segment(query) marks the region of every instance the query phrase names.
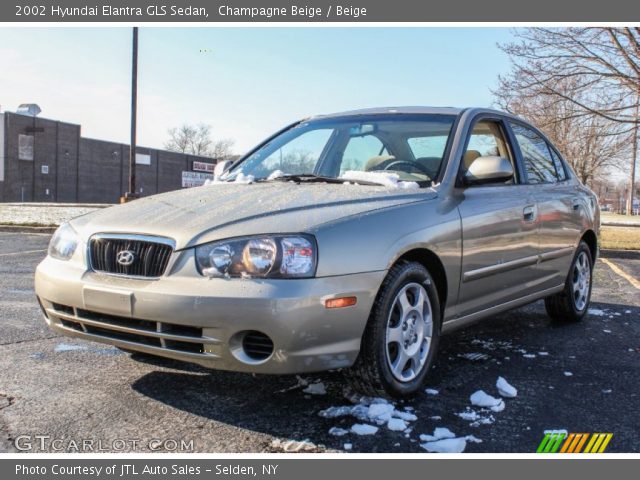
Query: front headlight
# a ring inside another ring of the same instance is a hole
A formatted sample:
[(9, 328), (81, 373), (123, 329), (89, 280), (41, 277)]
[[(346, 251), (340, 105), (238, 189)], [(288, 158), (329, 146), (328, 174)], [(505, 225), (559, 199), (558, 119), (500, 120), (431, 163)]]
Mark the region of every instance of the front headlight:
[(309, 278), (314, 276), (316, 268), (317, 256), (317, 249), (315, 239), (309, 235), (296, 234), (276, 236), (269, 235), (239, 238), (214, 242), (196, 247), (196, 262), (199, 272), (203, 275), (210, 277), (247, 277), (270, 278)]
[(64, 223), (54, 233), (50, 241), (48, 249), (48, 254), (52, 257), (61, 260), (69, 260), (72, 256), (76, 249), (78, 244), (78, 237), (76, 232), (68, 223)]

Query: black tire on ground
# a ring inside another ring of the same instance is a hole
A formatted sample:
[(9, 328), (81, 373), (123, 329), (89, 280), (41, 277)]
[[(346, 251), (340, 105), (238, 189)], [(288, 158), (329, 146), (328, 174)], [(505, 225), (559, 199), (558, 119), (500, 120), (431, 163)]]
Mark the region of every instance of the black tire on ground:
[[(433, 362), (438, 346), (441, 324), (440, 305), (436, 285), (428, 271), (423, 265), (416, 262), (401, 261), (391, 268), (382, 284), (375, 301), (362, 339), (360, 353), (354, 365), (347, 371), (352, 387), (361, 394), (372, 396), (403, 398), (412, 395), (422, 387)], [(405, 287), (417, 284), (424, 286), (431, 308), (432, 327), (431, 332), (431, 341), (428, 348), (425, 362), (414, 379), (404, 381), (398, 380), (394, 375), (388, 361), (387, 326), (392, 320), (392, 311), (397, 296)]]
[[(554, 322), (561, 323), (569, 323), (581, 321), (587, 314), (589, 308), (592, 285), (592, 281), (593, 263), (590, 249), (584, 241), (581, 241), (577, 248), (569, 270), (563, 291), (545, 298), (545, 307), (548, 315)], [(576, 298), (580, 296), (575, 291), (574, 285), (580, 270), (579, 259), (583, 259), (587, 262), (587, 266), (585, 274), (588, 275), (588, 286), (586, 296), (583, 304)]]

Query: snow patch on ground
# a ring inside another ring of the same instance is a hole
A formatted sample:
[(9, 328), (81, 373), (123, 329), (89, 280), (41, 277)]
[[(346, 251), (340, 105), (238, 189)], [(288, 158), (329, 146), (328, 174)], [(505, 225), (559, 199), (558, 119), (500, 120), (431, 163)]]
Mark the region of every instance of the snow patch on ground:
[(425, 442), (420, 444), (421, 447), (429, 452), (436, 453), (461, 453), (466, 449), (467, 442), (480, 443), (483, 441), (473, 435), (469, 435), (464, 437), (456, 437), (456, 435), (447, 428), (436, 428), (433, 433), (433, 435), (420, 435), (420, 441)]
[(420, 446), (429, 452), (434, 453), (463, 453), (466, 447), (466, 442), (465, 438), (453, 438), (451, 439), (446, 439), (423, 443)]
[(335, 436), (343, 436), (349, 433), (349, 431), (345, 429), (338, 427), (332, 427), (329, 431), (328, 433)]
[(398, 418), (393, 418), (389, 419), (387, 424), (387, 428), (392, 431), (405, 431), (408, 427), (407, 423), (403, 420)]
[(598, 316), (602, 316), (606, 315), (606, 312), (604, 310), (593, 308), (588, 309), (588, 315)]
[(531, 354), (527, 353), (522, 355), (524, 358), (528, 358), (531, 359), (536, 358), (536, 355), (535, 354)]
[[(397, 419), (406, 422), (412, 422), (417, 420), (417, 416), (410, 412), (397, 410), (394, 404), (384, 399), (380, 398), (360, 397), (362, 398), (351, 398), (355, 405), (332, 406), (319, 412), (319, 416), (326, 418), (337, 418), (351, 415), (362, 422), (373, 423), (379, 425), (383, 425), (388, 424), (391, 419)], [(399, 425), (398, 421), (393, 424)]]
[(568, 377), (573, 376), (573, 373), (569, 371), (562, 372), (564, 373), (564, 376)]
[(360, 181), (377, 183), (389, 188), (414, 189), (420, 188), (417, 182), (399, 181), (399, 175), (391, 172), (374, 172), (352, 171), (347, 171), (338, 178), (348, 181), (353, 181), (357, 182)]
[(303, 391), (303, 392), (308, 394), (315, 395), (326, 395), (326, 388), (323, 382), (318, 382), (308, 385)]
[(354, 424), (350, 429), (352, 433), (359, 435), (375, 435), (379, 429), (375, 426), (367, 424)]
[(87, 350), (87, 346), (73, 345), (63, 343), (59, 343), (54, 349), (54, 352), (59, 353), (63, 352), (74, 351)]
[(456, 436), (452, 431), (447, 428), (443, 427), (438, 427), (434, 429), (433, 435), (429, 435), (423, 434), (420, 435), (420, 441), (427, 442), (431, 442), (442, 439), (455, 438)]
[(513, 398), (517, 396), (517, 389), (508, 383), (505, 378), (499, 376), (496, 383), (496, 387), (498, 390), (499, 394), (503, 397), (509, 398)]
[(439, 391), (435, 389), (428, 388), (425, 390), (425, 394), (434, 396), (439, 394)]
[(495, 420), (494, 416), (490, 414), (487, 410), (482, 410), (479, 412), (471, 409), (467, 407), (465, 411), (457, 413), (456, 415), (464, 420), (471, 422), (471, 427), (477, 427), (481, 425), (488, 425), (493, 424)]
[(472, 405), (485, 408), (488, 408), (495, 412), (499, 412), (505, 409), (505, 404), (503, 400), (498, 398), (493, 397), (482, 390), (478, 390), (470, 396), (470, 401)]

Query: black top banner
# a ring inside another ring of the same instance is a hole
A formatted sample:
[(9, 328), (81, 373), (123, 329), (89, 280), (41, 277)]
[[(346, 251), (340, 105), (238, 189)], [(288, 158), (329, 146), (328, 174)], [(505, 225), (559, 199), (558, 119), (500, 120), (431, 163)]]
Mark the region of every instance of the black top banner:
[(430, 0), (346, 0), (342, 2), (327, 0), (232, 0), (221, 1), (201, 0), (173, 0), (168, 2), (149, 0), (112, 0), (106, 1), (88, 0), (15, 0), (0, 2), (0, 22), (246, 22), (354, 22), (359, 23), (382, 22), (550, 22), (617, 22), (634, 23), (640, 21), (640, 9), (636, 1), (624, 0), (534, 0), (454, 0), (450, 1)]

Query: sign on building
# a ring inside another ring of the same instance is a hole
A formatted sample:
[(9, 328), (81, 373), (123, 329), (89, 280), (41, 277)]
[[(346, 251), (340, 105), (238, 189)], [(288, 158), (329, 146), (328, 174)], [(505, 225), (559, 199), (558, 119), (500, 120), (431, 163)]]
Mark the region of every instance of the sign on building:
[(34, 135), (29, 135), (19, 134), (18, 151), (18, 156), (19, 160), (34, 161)]
[(194, 171), (198, 171), (210, 173), (213, 173), (215, 168), (215, 164), (211, 163), (195, 161), (194, 160), (192, 168)]
[(150, 165), (151, 163), (151, 156), (148, 154), (136, 153), (135, 160), (136, 158), (136, 164), (141, 165)]
[(207, 179), (213, 179), (213, 175), (205, 173), (189, 171), (182, 171), (182, 188), (188, 188), (193, 187), (202, 186)]

